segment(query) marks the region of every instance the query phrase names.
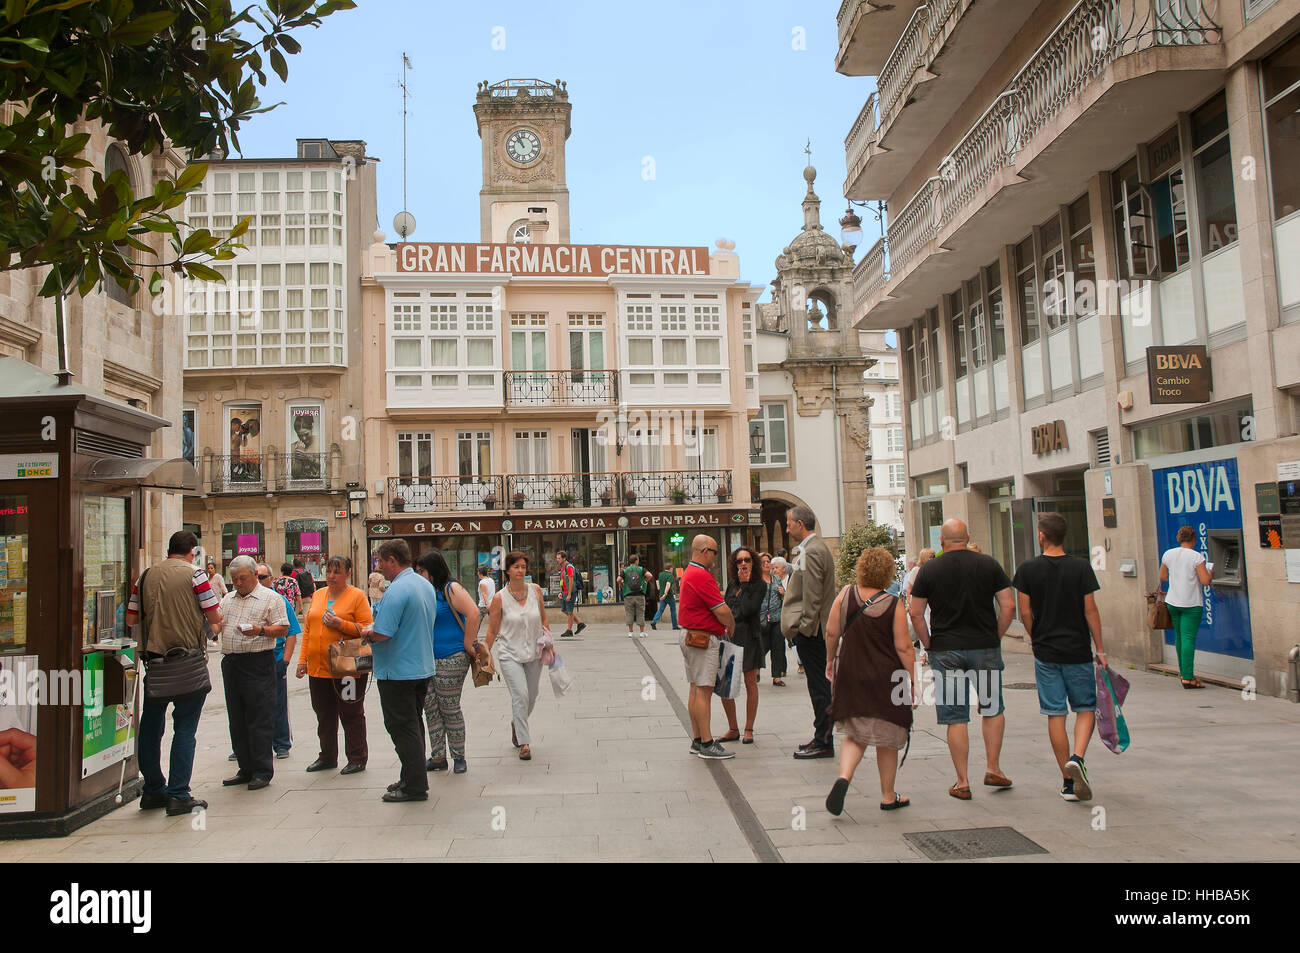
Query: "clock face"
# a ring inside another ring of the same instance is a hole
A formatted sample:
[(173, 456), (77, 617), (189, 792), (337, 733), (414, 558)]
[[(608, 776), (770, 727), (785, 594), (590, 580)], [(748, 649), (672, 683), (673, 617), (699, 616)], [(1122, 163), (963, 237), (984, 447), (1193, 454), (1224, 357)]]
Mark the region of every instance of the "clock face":
[(506, 141), (506, 150), (509, 157), (516, 162), (522, 164), (530, 164), (540, 156), (541, 150), (541, 143), (539, 137), (532, 131), (528, 129), (518, 129), (509, 135)]

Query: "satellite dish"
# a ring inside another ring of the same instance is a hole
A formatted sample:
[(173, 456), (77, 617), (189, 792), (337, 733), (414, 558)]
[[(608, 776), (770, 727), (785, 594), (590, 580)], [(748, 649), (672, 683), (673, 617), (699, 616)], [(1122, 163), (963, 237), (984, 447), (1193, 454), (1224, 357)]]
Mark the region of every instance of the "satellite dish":
[(393, 224), (395, 230), (402, 240), (406, 240), (414, 231), (416, 227), (416, 221), (413, 215), (406, 211), (402, 211), (396, 215)]

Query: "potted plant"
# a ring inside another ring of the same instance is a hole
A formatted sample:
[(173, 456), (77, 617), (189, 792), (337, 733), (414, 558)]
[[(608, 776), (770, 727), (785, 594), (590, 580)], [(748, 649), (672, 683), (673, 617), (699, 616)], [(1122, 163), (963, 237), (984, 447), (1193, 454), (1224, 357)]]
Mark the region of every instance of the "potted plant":
[(599, 495), (602, 505), (607, 506), (611, 504), (613, 494), (610, 487), (607, 486), (603, 489), (602, 489)]
[(637, 497), (636, 491), (630, 488), (629, 488), (624, 491), (624, 499), (627, 505), (635, 505)]
[(686, 503), (687, 493), (684, 487), (680, 484), (676, 484), (669, 489), (668, 494), (671, 501), (675, 504), (681, 504)]
[(514, 508), (523, 508), (526, 500), (525, 493), (521, 490), (516, 490), (513, 496)]
[(552, 502), (554, 506), (562, 508), (567, 508), (571, 506), (576, 498), (573, 494), (563, 491), (555, 493), (552, 497)]
[(404, 512), (405, 505), (406, 501), (404, 497), (400, 496), (395, 496), (391, 502), (391, 508), (393, 512)]
[(716, 490), (717, 499), (719, 503), (724, 503), (728, 501), (730, 494), (728, 489), (725, 484), (720, 483)]
[(494, 489), (489, 489), (487, 493), (482, 498), (482, 502), (485, 508), (489, 510), (492, 510), (496, 508), (498, 500)]

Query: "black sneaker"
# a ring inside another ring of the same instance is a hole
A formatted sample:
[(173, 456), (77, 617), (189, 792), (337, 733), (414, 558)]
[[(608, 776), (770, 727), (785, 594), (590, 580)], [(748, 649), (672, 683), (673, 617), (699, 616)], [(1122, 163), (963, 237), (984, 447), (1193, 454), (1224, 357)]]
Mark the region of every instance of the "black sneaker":
[(655, 631), (657, 631), (657, 625), (653, 622), (650, 623), (650, 628)]
[(584, 622), (580, 622), (575, 630), (575, 634), (580, 634), (588, 625)]
[(448, 767), (448, 763), (445, 759), (437, 760), (430, 758), (426, 760), (426, 772), (446, 771)]
[(1063, 783), (1060, 793), (1060, 797), (1064, 800), (1074, 802), (1080, 800), (1076, 794), (1074, 788), (1074, 783), (1072, 779), (1066, 778)]
[(566, 629), (561, 635), (562, 638), (566, 638), (574, 636), (574, 632)]
[(1077, 800), (1083, 801), (1092, 800), (1092, 790), (1088, 781), (1086, 770), (1083, 759), (1074, 754), (1067, 762), (1064, 769), (1067, 778), (1072, 781), (1072, 788)]
[(839, 778), (834, 784), (826, 800), (826, 807), (829, 813), (838, 817), (842, 812), (845, 799), (850, 783), (846, 778)]
[(730, 759), (735, 757), (735, 753), (727, 750), (715, 739), (705, 746), (702, 742), (698, 754), (701, 759), (710, 760), (723, 760)]
[(689, 751), (690, 754), (698, 756), (702, 747), (699, 739), (693, 739)]

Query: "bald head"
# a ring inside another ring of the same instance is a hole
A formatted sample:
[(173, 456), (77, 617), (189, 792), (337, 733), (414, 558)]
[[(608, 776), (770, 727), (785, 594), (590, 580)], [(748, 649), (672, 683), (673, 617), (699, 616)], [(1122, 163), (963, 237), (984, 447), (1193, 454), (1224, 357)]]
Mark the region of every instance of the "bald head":
[(969, 534), (967, 526), (962, 520), (954, 518), (945, 521), (941, 526), (940, 535), (941, 546), (945, 551), (965, 548), (969, 540)]
[(702, 534), (696, 536), (692, 541), (692, 560), (706, 567), (712, 567), (713, 563), (716, 558), (718, 549), (716, 541), (710, 536)]

